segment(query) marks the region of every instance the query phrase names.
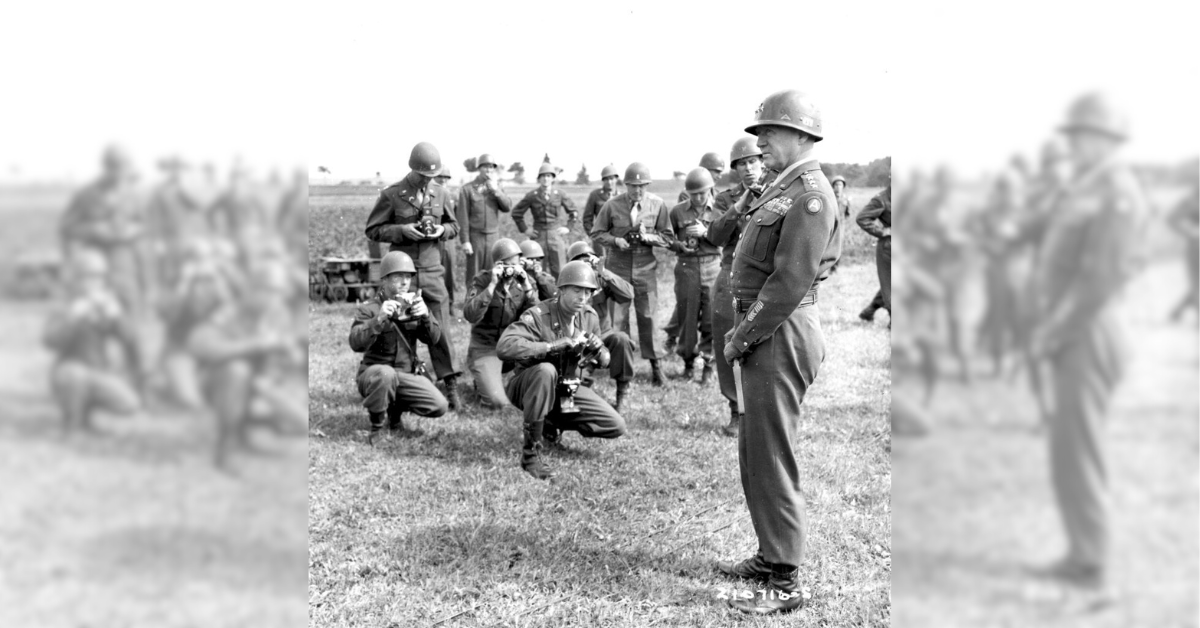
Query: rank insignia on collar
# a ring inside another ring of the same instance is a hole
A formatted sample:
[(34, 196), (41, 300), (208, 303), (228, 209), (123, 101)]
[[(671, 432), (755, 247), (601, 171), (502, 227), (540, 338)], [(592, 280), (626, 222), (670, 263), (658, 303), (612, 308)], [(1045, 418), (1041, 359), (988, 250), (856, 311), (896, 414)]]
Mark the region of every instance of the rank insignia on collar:
[(818, 198), (813, 198), (806, 202), (805, 208), (808, 212), (812, 214), (816, 214), (820, 212), (823, 206), (822, 201)]

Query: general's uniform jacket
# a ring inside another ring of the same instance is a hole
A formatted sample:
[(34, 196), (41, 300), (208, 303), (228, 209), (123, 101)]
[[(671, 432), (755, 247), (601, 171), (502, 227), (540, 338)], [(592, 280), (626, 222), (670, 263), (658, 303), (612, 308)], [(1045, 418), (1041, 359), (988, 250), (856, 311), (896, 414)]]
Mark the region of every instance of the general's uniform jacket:
[[(456, 237), (459, 231), (458, 223), (451, 208), (449, 193), (444, 187), (433, 183), (426, 187), (424, 203), (417, 205), (417, 186), (410, 181), (411, 175), (383, 190), (367, 220), (366, 235), (371, 240), (391, 243), (391, 250), (403, 251), (412, 258), (418, 271), (437, 269), (442, 267), (441, 241)], [(402, 225), (419, 223), (422, 213), (426, 209), (445, 230), (438, 239), (411, 240), (404, 236), (400, 229)]]
[(753, 302), (738, 310), (747, 313), (733, 330), (732, 342), (743, 353), (770, 335), (799, 307), (811, 290), (828, 277), (841, 252), (840, 221), (836, 199), (829, 183), (816, 160), (801, 164), (774, 182), (748, 210), (744, 231), (737, 246), (731, 273), (730, 286), (735, 298), (743, 302)]

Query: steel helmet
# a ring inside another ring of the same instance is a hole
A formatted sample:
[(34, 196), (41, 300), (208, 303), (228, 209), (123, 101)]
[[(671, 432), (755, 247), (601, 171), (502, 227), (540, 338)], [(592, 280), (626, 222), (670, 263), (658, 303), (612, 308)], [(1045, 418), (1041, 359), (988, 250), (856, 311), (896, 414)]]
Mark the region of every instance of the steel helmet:
[(522, 251), (518, 244), (514, 240), (507, 238), (500, 238), (491, 246), (491, 257), (494, 262), (504, 260), (516, 255), (520, 255)]
[(1068, 150), (1058, 138), (1052, 138), (1043, 146), (1041, 154), (1042, 165), (1055, 163), (1064, 160), (1068, 155)]
[(738, 160), (753, 156), (759, 156), (761, 159), (762, 153), (757, 144), (757, 138), (753, 137), (745, 137), (738, 139), (734, 144), (730, 156), (730, 163), (731, 167), (736, 167)]
[(711, 174), (708, 169), (702, 167), (698, 167), (689, 172), (685, 180), (685, 189), (689, 194), (708, 190), (714, 186), (714, 182)]
[(1060, 131), (1067, 133), (1083, 131), (1091, 131), (1101, 133), (1122, 141), (1128, 139), (1128, 121), (1125, 115), (1111, 101), (1106, 95), (1097, 92), (1083, 95), (1074, 102), (1068, 111), (1066, 123), (1059, 127)]
[(722, 158), (715, 152), (710, 152), (703, 155), (699, 163), (699, 167), (711, 170), (724, 171), (726, 165)]
[(557, 178), (557, 168), (549, 163), (543, 162), (539, 168), (537, 177), (540, 177), (541, 175), (549, 173), (550, 174)]
[(649, 184), (651, 182), (650, 173), (648, 167), (639, 162), (633, 162), (626, 169), (624, 177), (624, 183), (628, 184), (639, 185)]
[(811, 135), (817, 141), (823, 140), (823, 129), (821, 113), (809, 95), (796, 90), (785, 90), (770, 95), (760, 105), (755, 114), (754, 123), (746, 128), (746, 132), (757, 135), (757, 130), (760, 126), (771, 125), (788, 127)]
[(843, 183), (844, 187), (846, 184), (846, 179), (841, 175), (836, 175), (830, 179), (830, 184), (831, 186), (836, 183), (839, 182)]
[(562, 288), (566, 286), (574, 286), (583, 287), (595, 290), (599, 287), (597, 283), (595, 271), (588, 262), (580, 261), (572, 261), (564, 265), (560, 273), (557, 283), (557, 288)]
[(437, 148), (428, 142), (420, 142), (413, 147), (408, 164), (411, 170), (427, 177), (435, 177), (440, 171), (442, 166), (440, 154)]
[(380, 265), (380, 277), (385, 277), (395, 272), (416, 273), (416, 269), (412, 259), (409, 255), (401, 251), (389, 251), (383, 258)]
[(519, 246), (520, 252), (523, 257), (533, 259), (545, 257), (545, 253), (539, 243), (536, 240), (530, 239), (521, 242)]
[(451, 170), (448, 165), (443, 165), (442, 169), (436, 176), (439, 178), (445, 177), (446, 178), (452, 178)]
[(612, 164), (604, 166), (601, 173), (601, 178), (602, 180), (611, 176), (620, 176), (618, 169)]
[(485, 165), (489, 164), (498, 167), (498, 164), (490, 154), (484, 153), (479, 156), (476, 161), (476, 169), (480, 168)]
[(590, 243), (586, 241), (578, 241), (571, 244), (568, 249), (567, 254), (568, 260), (572, 260), (586, 254), (596, 255), (594, 249)]

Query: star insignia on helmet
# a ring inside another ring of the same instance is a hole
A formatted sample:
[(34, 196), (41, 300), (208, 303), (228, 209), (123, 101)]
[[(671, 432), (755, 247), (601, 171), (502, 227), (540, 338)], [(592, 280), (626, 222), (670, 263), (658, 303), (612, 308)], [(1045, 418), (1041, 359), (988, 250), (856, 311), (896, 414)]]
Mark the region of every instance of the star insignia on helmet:
[(760, 103), (759, 107), (754, 112), (756, 116), (762, 113), (764, 109), (764, 103)]

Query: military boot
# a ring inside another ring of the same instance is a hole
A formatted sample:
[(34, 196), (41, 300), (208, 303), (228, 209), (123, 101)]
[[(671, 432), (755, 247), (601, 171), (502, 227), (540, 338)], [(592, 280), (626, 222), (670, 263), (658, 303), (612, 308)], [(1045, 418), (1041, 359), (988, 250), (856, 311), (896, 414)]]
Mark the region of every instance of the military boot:
[(368, 444), (373, 445), (380, 441), (385, 435), (383, 430), (388, 420), (387, 414), (380, 412), (369, 412), (370, 430), (368, 437)]
[(755, 555), (750, 558), (738, 562), (726, 561), (718, 561), (715, 568), (723, 574), (735, 578), (750, 580), (767, 581), (771, 574), (770, 566), (762, 556), (761, 551), (757, 551)]
[(871, 304), (866, 307), (858, 314), (859, 318), (865, 321), (873, 321), (874, 316), (878, 308)]
[(630, 383), (629, 381), (618, 381), (617, 384), (616, 400), (613, 406), (615, 411), (620, 412), (627, 396)]
[(665, 385), (661, 369), (657, 359), (650, 360), (652, 368), (652, 385), (661, 387)]
[(454, 410), (458, 410), (462, 408), (462, 403), (457, 386), (457, 376), (452, 376), (445, 377), (444, 382), (449, 409)]
[(722, 428), (722, 433), (727, 436), (732, 437), (737, 437), (740, 427), (741, 417), (736, 407), (731, 407), (729, 423)]
[(702, 385), (708, 385), (711, 379), (713, 371), (713, 356), (702, 354), (703, 368), (700, 383)]
[(567, 449), (562, 441), (562, 432), (558, 429), (556, 425), (549, 421), (544, 421), (542, 439), (544, 445), (544, 449), (549, 449), (561, 451)]
[(402, 420), (403, 408), (399, 403), (395, 403), (388, 407), (387, 416), (387, 429), (394, 434), (406, 431), (405, 427)]
[(754, 592), (755, 596), (750, 599), (738, 598), (729, 600), (729, 605), (736, 609), (749, 614), (764, 615), (790, 612), (805, 606), (809, 600), (799, 583), (799, 569), (790, 565), (772, 564), (765, 588)]
[(524, 441), (521, 464), (523, 470), (539, 480), (552, 478), (554, 474), (542, 464), (541, 455), (544, 421), (537, 421), (525, 424)]

